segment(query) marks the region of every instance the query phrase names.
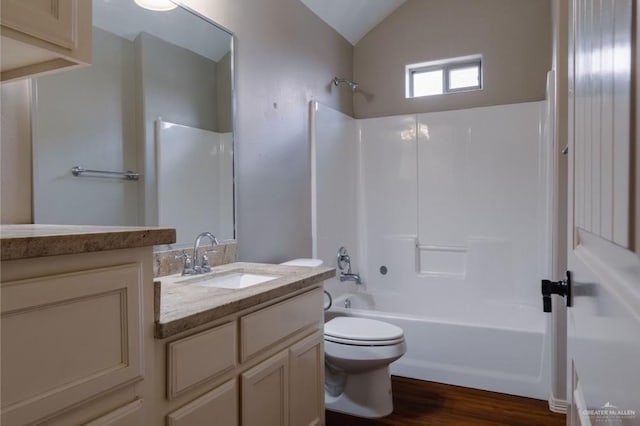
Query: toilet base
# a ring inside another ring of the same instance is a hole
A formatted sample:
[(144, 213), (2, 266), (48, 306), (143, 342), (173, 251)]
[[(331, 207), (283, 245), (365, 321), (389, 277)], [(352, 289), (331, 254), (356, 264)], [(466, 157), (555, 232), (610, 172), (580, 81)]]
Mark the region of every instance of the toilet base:
[(359, 374), (351, 374), (347, 376), (345, 387), (343, 392), (337, 396), (332, 396), (325, 390), (325, 408), (329, 410), (343, 413), (359, 417), (372, 418), (378, 418), (386, 416), (393, 412), (393, 407), (390, 372), (388, 366), (386, 366), (375, 370)]

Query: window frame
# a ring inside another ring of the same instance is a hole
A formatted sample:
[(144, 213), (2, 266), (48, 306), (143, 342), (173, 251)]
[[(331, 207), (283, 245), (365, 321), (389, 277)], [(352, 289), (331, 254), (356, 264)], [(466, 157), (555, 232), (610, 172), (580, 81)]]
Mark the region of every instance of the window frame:
[[(482, 55), (474, 55), (472, 56), (460, 57), (422, 63), (406, 65), (406, 98), (417, 98), (463, 92), (479, 90), (483, 90), (483, 78)], [(414, 96), (414, 75), (422, 73), (430, 72), (442, 69), (443, 74), (442, 83), (442, 94)], [(450, 89), (450, 71), (469, 67), (477, 67), (478, 71), (478, 85), (474, 86), (470, 86), (454, 89)]]

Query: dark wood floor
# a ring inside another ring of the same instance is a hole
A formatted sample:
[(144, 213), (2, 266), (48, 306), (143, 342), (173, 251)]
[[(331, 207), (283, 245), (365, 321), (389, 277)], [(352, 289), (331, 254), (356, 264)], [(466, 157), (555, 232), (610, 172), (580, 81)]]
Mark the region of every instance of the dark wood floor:
[(394, 402), (394, 412), (388, 417), (374, 420), (357, 418), (337, 413), (326, 411), (326, 426), (345, 426), (382, 425), (405, 426), (447, 425), (505, 425), (514, 426), (565, 425), (565, 415), (551, 413), (548, 409), (548, 403), (545, 401), (448, 385), (397, 377), (393, 377), (392, 383)]

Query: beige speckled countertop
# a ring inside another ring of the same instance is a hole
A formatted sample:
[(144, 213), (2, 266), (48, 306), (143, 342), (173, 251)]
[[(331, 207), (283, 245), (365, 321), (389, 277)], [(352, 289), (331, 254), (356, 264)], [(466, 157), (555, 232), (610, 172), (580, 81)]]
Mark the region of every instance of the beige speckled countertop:
[(0, 238), (1, 242), (0, 253), (1, 260), (6, 260), (71, 254), (140, 247), (174, 243), (176, 238), (176, 231), (172, 228), (142, 227), (93, 226), (81, 225), (49, 225), (30, 224), (26, 225), (0, 225)]
[[(156, 314), (156, 338), (165, 338), (256, 305), (321, 282), (335, 276), (335, 269), (318, 267), (299, 267), (293, 266), (237, 262), (213, 268), (211, 273), (201, 275), (189, 276), (174, 275), (156, 278), (156, 282), (160, 282), (160, 312)], [(230, 289), (203, 287), (187, 281), (203, 278), (208, 275), (223, 275), (233, 271), (279, 276), (279, 278), (242, 289)]]

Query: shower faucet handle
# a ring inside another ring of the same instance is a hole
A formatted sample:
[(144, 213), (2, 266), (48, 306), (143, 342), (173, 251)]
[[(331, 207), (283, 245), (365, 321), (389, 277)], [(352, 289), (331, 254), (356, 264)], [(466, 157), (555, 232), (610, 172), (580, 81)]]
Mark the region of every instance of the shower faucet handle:
[(337, 266), (340, 271), (344, 270), (346, 266), (347, 268), (348, 266), (348, 272), (351, 272), (351, 260), (349, 255), (345, 247), (340, 247), (337, 253)]

